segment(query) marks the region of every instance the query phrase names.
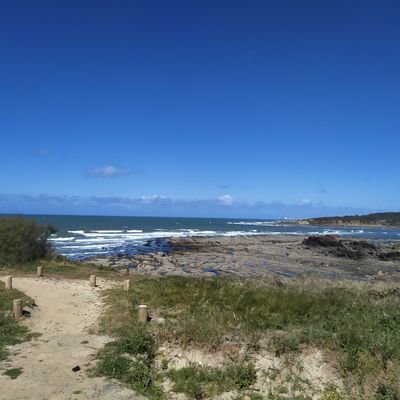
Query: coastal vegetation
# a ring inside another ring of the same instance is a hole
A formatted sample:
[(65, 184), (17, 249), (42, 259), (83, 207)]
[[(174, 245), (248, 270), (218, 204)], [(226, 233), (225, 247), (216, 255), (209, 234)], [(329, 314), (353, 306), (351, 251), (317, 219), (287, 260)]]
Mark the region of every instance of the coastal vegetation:
[[(101, 331), (116, 337), (116, 341), (108, 345), (99, 355), (98, 373), (119, 379), (152, 398), (163, 398), (163, 387), (168, 386), (172, 391), (185, 393), (190, 398), (209, 398), (219, 393), (229, 391), (252, 398), (280, 398), (312, 399), (316, 395), (312, 383), (301, 378), (301, 367), (295, 366), (310, 349), (318, 349), (329, 354), (330, 362), (343, 383), (340, 389), (334, 379), (319, 391), (319, 398), (343, 399), (347, 398), (396, 399), (400, 367), (400, 298), (397, 290), (377, 291), (362, 285), (351, 285), (301, 279), (282, 281), (216, 278), (199, 278), (167, 277), (163, 278), (138, 278), (133, 283), (131, 291), (125, 292), (120, 289), (109, 290), (105, 299), (109, 306), (102, 319)], [(178, 348), (182, 352), (194, 350), (216, 355), (222, 355), (225, 361), (221, 366), (191, 363), (179, 369), (172, 367), (170, 348)], [(260, 354), (266, 354), (284, 361), (285, 368), (279, 369), (272, 367), (263, 370), (258, 363)], [(137, 308), (139, 304), (150, 304), (152, 321), (145, 326), (137, 322)], [(295, 396), (300, 390), (302, 397)]]
[(376, 213), (365, 215), (342, 216), (326, 217), (313, 218), (302, 220), (312, 225), (361, 225), (372, 225), (394, 227), (400, 227), (400, 212), (385, 212), (383, 213)]
[(20, 324), (11, 317), (10, 312), (12, 308), (12, 303), (14, 299), (22, 299), (25, 305), (29, 299), (24, 294), (19, 291), (14, 289), (10, 290), (5, 290), (4, 283), (0, 281), (0, 361), (6, 358), (8, 354), (6, 347), (12, 345), (14, 345), (23, 341), (30, 339), (32, 336), (26, 327)]
[(49, 236), (56, 232), (55, 228), (50, 225), (42, 225), (31, 219), (25, 218), (21, 216), (8, 216), (0, 218), (0, 263), (6, 264), (15, 263), (25, 263), (46, 257), (51, 251), (51, 247), (48, 241)]
[[(206, 277), (130, 275), (130, 291), (123, 291), (121, 281), (127, 279), (126, 270), (68, 260), (52, 252), (47, 243), (52, 228), (37, 225), (19, 217), (0, 222), (9, 228), (1, 233), (10, 237), (11, 248), (2, 254), (0, 269), (1, 275), (34, 276), (38, 266), (43, 267), (44, 277), (86, 279), (93, 274), (117, 284), (111, 289), (103, 290), (105, 307), (96, 331), (114, 338), (98, 352), (98, 361), (91, 373), (116, 379), (151, 399), (185, 398), (190, 399), (210, 399), (228, 392), (234, 400), (287, 399), (312, 399), (333, 400), (348, 399), (399, 400), (400, 350), (400, 289), (388, 280), (367, 283), (362, 281), (333, 280), (295, 274), (293, 278), (213, 276)], [(360, 242), (342, 242), (332, 237), (310, 237), (300, 244), (301, 248), (325, 257), (325, 250), (331, 258), (333, 249), (343, 251), (346, 259), (364, 263), (365, 257), (380, 259), (383, 250), (372, 244)], [(26, 327), (9, 317), (13, 299), (22, 298), (26, 305), (30, 300), (17, 290), (6, 290), (0, 281), (0, 359), (7, 357), (6, 347), (31, 338)], [(147, 324), (139, 323), (136, 308), (141, 304), (149, 305), (151, 319)], [(18, 367), (3, 372), (13, 380), (24, 370)], [(369, 253), (364, 257), (349, 257), (361, 249)], [(20, 251), (35, 256), (18, 258), (14, 255)], [(19, 241), (27, 238), (33, 242), (25, 248)], [(24, 237), (22, 225), (28, 227), (29, 235)], [(35, 242), (42, 251), (35, 251)]]
[(124, 277), (114, 269), (110, 267), (106, 267), (65, 259), (64, 257), (54, 254), (50, 254), (45, 258), (23, 263), (9, 263), (0, 265), (0, 274), (6, 275), (9, 274), (15, 276), (31, 276), (36, 273), (38, 265), (42, 267), (44, 276), (49, 277), (75, 279), (87, 279), (91, 274), (95, 274), (101, 278), (108, 278), (116, 280), (120, 280)]
[[(168, 399), (180, 394), (188, 399), (209, 399), (227, 392), (232, 393), (232, 399), (320, 399), (324, 400), (357, 399), (396, 400), (400, 398), (398, 377), (400, 373), (400, 292), (396, 286), (386, 282), (374, 283), (351, 282), (298, 276), (292, 279), (276, 278), (205, 277), (201, 278), (173, 276), (158, 277), (131, 275), (131, 289), (125, 292), (121, 286), (103, 291), (106, 304), (97, 332), (111, 336), (115, 339), (99, 351), (97, 364), (92, 373), (116, 379), (152, 399)], [(107, 268), (56, 258), (10, 266), (17, 275), (32, 276), (37, 265), (45, 265), (45, 275), (62, 278), (87, 278), (91, 272), (113, 281), (126, 279), (126, 275)], [(16, 290), (6, 290), (0, 281), (0, 357), (6, 357), (5, 347), (30, 338), (29, 331), (7, 315), (14, 298), (23, 298), (26, 304), (29, 299)], [(320, 377), (322, 384), (317, 382), (309, 366), (322, 360), (332, 371)], [(137, 318), (137, 307), (140, 303), (149, 305), (151, 321), (147, 324), (140, 323)], [(9, 377), (17, 377), (22, 371), (8, 371)]]

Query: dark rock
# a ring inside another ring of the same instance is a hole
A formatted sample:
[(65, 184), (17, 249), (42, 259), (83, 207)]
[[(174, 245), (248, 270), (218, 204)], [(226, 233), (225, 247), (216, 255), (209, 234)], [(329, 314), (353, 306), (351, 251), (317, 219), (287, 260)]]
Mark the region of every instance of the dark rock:
[(376, 246), (368, 241), (361, 240), (359, 241), (351, 241), (349, 244), (354, 250), (365, 251), (371, 254), (375, 254), (377, 251), (378, 250)]
[(72, 370), (73, 372), (77, 372), (81, 370), (81, 369), (79, 365), (72, 368)]
[[(326, 254), (342, 258), (347, 258), (353, 260), (360, 260), (364, 258), (366, 254), (363, 246), (355, 245), (356, 249), (354, 250), (345, 246), (342, 241), (333, 236), (329, 235), (323, 236), (311, 236), (303, 240), (302, 244), (308, 248), (316, 248), (321, 250), (325, 252)], [(367, 242), (367, 247), (370, 248), (369, 244)], [(354, 243), (360, 243), (358, 242), (351, 242)]]
[(332, 247), (336, 248), (339, 247), (344, 247), (339, 240), (335, 237), (331, 235), (327, 235), (323, 236), (311, 236), (303, 240), (302, 244), (309, 247), (325, 247), (323, 248)]
[(344, 247), (330, 252), (330, 254), (336, 255), (334, 256), (339, 257), (347, 258), (353, 260), (360, 260), (364, 258), (365, 256), (365, 254), (361, 251), (356, 251), (348, 249)]
[(392, 252), (383, 253), (385, 252), (383, 252), (378, 255), (378, 257), (380, 260), (387, 261), (399, 261), (400, 259), (400, 252), (396, 251)]

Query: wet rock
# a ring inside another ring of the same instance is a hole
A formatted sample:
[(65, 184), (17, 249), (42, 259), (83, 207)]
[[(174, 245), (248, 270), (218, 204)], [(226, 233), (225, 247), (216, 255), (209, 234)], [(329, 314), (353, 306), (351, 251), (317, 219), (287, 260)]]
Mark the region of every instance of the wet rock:
[(378, 249), (374, 244), (364, 240), (354, 241), (356, 240), (354, 240), (349, 243), (351, 247), (355, 250), (363, 250), (370, 253), (376, 253)]
[(393, 252), (389, 252), (385, 253), (383, 252), (378, 255), (378, 257), (380, 260), (387, 261), (400, 261), (400, 253), (399, 251), (395, 251)]
[(351, 260), (360, 260), (364, 258), (365, 256), (365, 254), (361, 251), (356, 251), (345, 248), (342, 248), (330, 253), (332, 254), (336, 256), (336, 257), (340, 257), (347, 258)]
[(331, 235), (327, 235), (323, 236), (311, 236), (303, 240), (302, 244), (309, 247), (324, 247), (322, 248), (332, 247), (336, 248), (340, 247), (344, 247), (339, 240), (335, 237)]
[(326, 254), (341, 258), (346, 258), (352, 260), (360, 260), (369, 255), (376, 255), (376, 250), (375, 246), (365, 241), (354, 241), (346, 242), (330, 235), (325, 236), (311, 236), (303, 240), (302, 244), (310, 248), (315, 248), (321, 250)]

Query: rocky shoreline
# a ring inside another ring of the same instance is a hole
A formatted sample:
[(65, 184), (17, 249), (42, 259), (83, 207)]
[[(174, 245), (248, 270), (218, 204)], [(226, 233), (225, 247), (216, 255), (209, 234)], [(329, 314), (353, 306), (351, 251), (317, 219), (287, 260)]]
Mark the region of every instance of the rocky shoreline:
[(272, 236), (205, 237), (173, 238), (168, 241), (169, 251), (143, 254), (133, 256), (97, 257), (84, 261), (99, 266), (115, 268), (123, 273), (147, 275), (226, 276), (259, 277), (292, 277), (300, 275), (310, 275), (338, 279), (375, 280), (400, 280), (400, 240), (384, 241), (369, 241), (358, 239), (344, 239), (332, 236), (318, 236), (314, 237), (277, 235)]
[(341, 216), (309, 218), (296, 221), (299, 225), (339, 226), (352, 227), (370, 227), (399, 228), (400, 226), (400, 212), (383, 212), (381, 213), (376, 213), (364, 215)]

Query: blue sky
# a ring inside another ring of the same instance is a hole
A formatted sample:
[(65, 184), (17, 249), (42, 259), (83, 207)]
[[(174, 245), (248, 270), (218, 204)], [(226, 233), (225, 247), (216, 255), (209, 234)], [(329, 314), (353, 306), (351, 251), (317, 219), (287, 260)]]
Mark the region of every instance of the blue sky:
[(159, 215), (253, 217), (293, 217), (400, 209), (399, 161), (400, 135), (400, 4), (395, 1), (176, 1), (15, 1), (0, 3), (0, 136), (0, 212), (129, 215)]

